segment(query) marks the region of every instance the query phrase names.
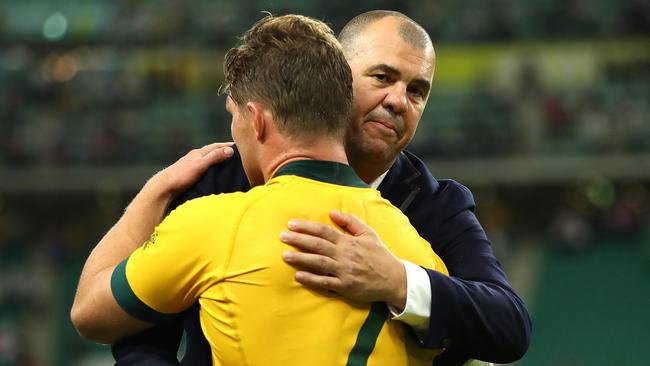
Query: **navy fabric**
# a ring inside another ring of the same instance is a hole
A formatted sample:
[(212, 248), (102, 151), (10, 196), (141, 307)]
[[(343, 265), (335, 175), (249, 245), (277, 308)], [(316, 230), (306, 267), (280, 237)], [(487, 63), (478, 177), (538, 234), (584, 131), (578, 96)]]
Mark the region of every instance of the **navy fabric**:
[[(434, 365), (461, 365), (470, 358), (481, 359), (501, 363), (508, 363), (520, 358), (528, 348), (532, 326), (525, 304), (513, 291), (474, 212), (475, 205), (472, 194), (467, 188), (452, 180), (436, 180), (420, 159), (408, 152), (402, 152), (379, 187), (383, 196), (404, 212), (421, 235), (428, 241), (447, 266), (452, 278), (427, 269), (432, 289), (431, 316), (428, 335), (421, 342), (422, 347), (447, 349), (435, 359)], [(210, 194), (250, 190), (243, 170), (238, 152), (226, 162), (211, 167), (201, 179), (175, 202), (172, 208), (186, 200)], [(155, 363), (142, 363), (148, 353), (152, 355), (169, 354), (170, 349), (151, 351), (162, 346), (168, 347), (171, 342), (158, 339), (168, 337), (167, 331), (148, 331), (146, 337), (135, 336), (120, 342), (112, 348), (118, 365), (125, 366), (145, 365), (168, 366), (168, 359)], [(194, 307), (185, 319), (187, 342), (186, 354), (180, 364), (194, 366), (211, 365), (210, 348), (201, 331), (198, 321), (198, 307)], [(177, 333), (172, 331), (168, 338), (179, 339)]]
[(452, 277), (427, 269), (432, 289), (431, 317), (427, 337), (422, 340), (422, 346), (430, 348), (448, 348), (445, 352), (436, 358), (434, 365), (461, 365), (470, 358), (487, 360), (499, 363), (509, 363), (521, 358), (528, 348), (532, 326), (525, 304), (515, 293), (493, 252), (489, 241), (474, 213), (475, 203), (470, 190), (453, 180), (435, 180), (423, 162), (414, 155), (406, 151), (398, 158), (379, 187), (382, 195), (403, 211), (422, 237), (426, 239), (445, 263)]

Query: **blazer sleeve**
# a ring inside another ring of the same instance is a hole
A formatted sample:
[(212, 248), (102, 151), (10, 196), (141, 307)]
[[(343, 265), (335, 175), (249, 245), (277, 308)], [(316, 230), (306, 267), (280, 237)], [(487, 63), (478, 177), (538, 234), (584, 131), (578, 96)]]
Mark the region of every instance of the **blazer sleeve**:
[(435, 214), (421, 208), (412, 213), (418, 229), (441, 257), (448, 267), (451, 277), (445, 276), (433, 270), (427, 270), (431, 282), (432, 298), (429, 331), (424, 342), (426, 347), (436, 348), (442, 346), (448, 350), (436, 359), (435, 365), (461, 364), (469, 358), (479, 359), (499, 363), (509, 363), (521, 358), (528, 348), (532, 326), (525, 304), (513, 290), (499, 262), (494, 255), (489, 240), (474, 213), (474, 200), (469, 190), (455, 181), (440, 181), (440, 187), (422, 202), (434, 203), (427, 207), (437, 209)]
[(444, 261), (450, 273), (449, 277), (427, 269), (432, 291), (431, 312), (429, 331), (421, 341), (422, 347), (447, 349), (433, 361), (435, 365), (461, 365), (470, 358), (502, 363), (511, 362), (522, 357), (528, 348), (532, 327), (528, 312), (522, 300), (516, 295), (492, 250), (491, 244), (474, 213), (475, 203), (470, 190), (453, 180), (438, 180), (433, 177), (425, 164), (416, 155), (404, 150), (398, 157), (379, 187), (382, 195), (403, 211), (421, 236), (431, 244), (432, 248)]

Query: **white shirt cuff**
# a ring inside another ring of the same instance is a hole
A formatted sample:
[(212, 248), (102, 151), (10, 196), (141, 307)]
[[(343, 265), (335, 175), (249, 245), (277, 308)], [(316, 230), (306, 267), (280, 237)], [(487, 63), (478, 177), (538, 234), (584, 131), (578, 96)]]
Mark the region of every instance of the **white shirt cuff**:
[(406, 304), (404, 310), (400, 313), (393, 307), (389, 305), (389, 309), (393, 317), (392, 319), (401, 321), (409, 325), (419, 333), (426, 333), (428, 329), (429, 324), (432, 293), (431, 286), (427, 272), (423, 268), (405, 260), (401, 260), (405, 267), (407, 280), (407, 295)]

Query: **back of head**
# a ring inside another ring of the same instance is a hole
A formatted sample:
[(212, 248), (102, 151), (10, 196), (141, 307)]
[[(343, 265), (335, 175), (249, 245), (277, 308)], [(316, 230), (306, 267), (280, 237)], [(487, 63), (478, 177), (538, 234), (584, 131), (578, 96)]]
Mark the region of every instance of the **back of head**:
[(367, 26), (377, 21), (387, 17), (393, 17), (400, 19), (399, 31), (400, 37), (406, 42), (415, 48), (420, 49), (428, 47), (432, 47), (432, 42), (426, 30), (416, 22), (407, 16), (397, 11), (381, 10), (373, 10), (358, 15), (349, 21), (343, 28), (339, 34), (338, 39), (345, 51), (346, 55), (351, 55), (357, 38)]
[(260, 102), (270, 108), (280, 133), (299, 141), (308, 142), (320, 137), (329, 136), (341, 139), (350, 116), (352, 101), (352, 79), (351, 72), (340, 45), (327, 25), (315, 19), (298, 15), (287, 15), (275, 17), (269, 15), (259, 21), (243, 35), (238, 45), (230, 50), (225, 57), (224, 69), (225, 78), (224, 89), (240, 108), (250, 101)]

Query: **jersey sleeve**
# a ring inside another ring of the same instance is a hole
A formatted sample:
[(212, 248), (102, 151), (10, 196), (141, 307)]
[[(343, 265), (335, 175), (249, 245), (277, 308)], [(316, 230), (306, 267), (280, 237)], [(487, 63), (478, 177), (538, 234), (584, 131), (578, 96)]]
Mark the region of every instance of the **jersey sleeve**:
[(116, 267), (111, 277), (111, 288), (116, 301), (129, 314), (141, 320), (154, 323), (164, 322), (168, 318), (190, 307), (208, 287), (220, 280), (219, 274), (223, 274), (229, 248), (233, 217), (217, 214), (221, 212), (228, 212), (226, 208), (230, 195), (220, 195), (201, 198), (189, 201), (171, 212), (155, 230), (147, 241)]

